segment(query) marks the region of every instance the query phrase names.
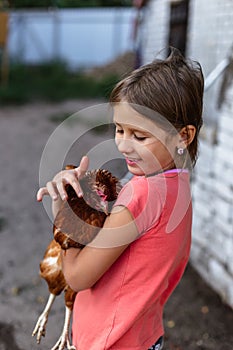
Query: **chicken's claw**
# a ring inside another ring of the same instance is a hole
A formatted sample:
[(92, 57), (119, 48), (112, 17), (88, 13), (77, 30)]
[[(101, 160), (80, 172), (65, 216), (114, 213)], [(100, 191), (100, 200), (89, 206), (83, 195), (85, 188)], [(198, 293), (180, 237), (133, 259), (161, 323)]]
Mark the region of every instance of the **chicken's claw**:
[(69, 340), (67, 336), (68, 335), (61, 335), (61, 336), (57, 342), (51, 350), (63, 350), (65, 347), (66, 345), (67, 350), (76, 350), (76, 347), (70, 344)]
[(35, 336), (37, 334), (36, 340), (37, 338), (37, 342), (39, 345), (42, 335), (43, 337), (45, 336), (47, 320), (48, 320), (48, 317), (45, 317), (48, 315), (42, 314), (41, 314), (32, 333), (32, 336)]
[(69, 350), (76, 350), (76, 347), (70, 344), (69, 337), (69, 327), (72, 310), (66, 306), (65, 311), (65, 319), (63, 328), (62, 333), (60, 337), (57, 342), (51, 350), (63, 350), (65, 347)]
[(48, 319), (49, 312), (56, 297), (54, 294), (50, 293), (49, 298), (45, 307), (45, 308), (42, 313), (39, 317), (35, 327), (32, 333), (32, 336), (34, 336), (37, 334), (36, 340), (37, 338), (37, 342), (39, 345), (42, 336), (45, 336), (46, 328), (46, 326)]

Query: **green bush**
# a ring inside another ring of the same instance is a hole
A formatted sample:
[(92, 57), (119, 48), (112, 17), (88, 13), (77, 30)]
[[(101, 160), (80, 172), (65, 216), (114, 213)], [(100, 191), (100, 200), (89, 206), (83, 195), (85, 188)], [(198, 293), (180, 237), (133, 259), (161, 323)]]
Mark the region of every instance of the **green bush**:
[(115, 6), (119, 7), (120, 6), (131, 6), (132, 4), (133, 3), (129, 0), (36, 0), (38, 1), (32, 0), (10, 0), (9, 2), (9, 6), (13, 8), (43, 8), (54, 7), (65, 8), (69, 7), (69, 8), (92, 7), (111, 7)]
[(105, 75), (100, 79), (96, 79), (90, 75), (87, 75), (83, 72), (70, 72), (63, 62), (50, 62), (35, 66), (13, 65), (10, 67), (9, 81), (7, 86), (0, 86), (0, 103), (4, 104), (17, 103), (22, 103), (35, 100), (40, 100), (57, 101), (72, 98), (108, 98), (113, 87), (119, 79), (119, 77), (115, 75)]

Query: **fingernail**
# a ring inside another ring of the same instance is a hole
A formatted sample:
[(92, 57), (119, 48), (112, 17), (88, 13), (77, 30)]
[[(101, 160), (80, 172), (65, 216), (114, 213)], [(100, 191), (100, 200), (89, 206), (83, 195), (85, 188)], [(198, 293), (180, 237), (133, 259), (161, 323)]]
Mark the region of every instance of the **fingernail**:
[(83, 195), (83, 193), (81, 192), (80, 193), (79, 191), (78, 196), (80, 199)]
[(67, 198), (66, 195), (63, 195), (62, 198), (64, 200), (68, 199)]

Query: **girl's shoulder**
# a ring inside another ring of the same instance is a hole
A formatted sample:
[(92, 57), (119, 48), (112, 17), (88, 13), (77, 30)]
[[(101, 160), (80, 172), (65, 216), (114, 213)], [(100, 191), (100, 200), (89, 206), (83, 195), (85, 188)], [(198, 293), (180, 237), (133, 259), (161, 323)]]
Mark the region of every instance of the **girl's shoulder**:
[(148, 201), (148, 200), (154, 203), (159, 201), (163, 203), (163, 205), (170, 193), (174, 195), (181, 191), (187, 194), (190, 190), (190, 186), (189, 171), (181, 171), (179, 172), (167, 172), (148, 177), (142, 176), (135, 176), (127, 183), (123, 187), (120, 193), (117, 201), (118, 203), (123, 199), (128, 202), (126, 203), (133, 202), (137, 204), (142, 204)]
[[(161, 212), (163, 206), (164, 198), (163, 191), (161, 183), (160, 185), (161, 180), (152, 178), (147, 178), (144, 176), (134, 176), (128, 183), (124, 185), (116, 201), (115, 206), (123, 206), (128, 208), (134, 218), (141, 217), (143, 212), (145, 215), (143, 222), (148, 224), (150, 226), (152, 221), (154, 222), (155, 218), (158, 218)], [(147, 222), (150, 217), (150, 223)], [(138, 231), (141, 232), (141, 230)]]
[(186, 183), (189, 184), (190, 178), (189, 171), (185, 169), (186, 170), (180, 169), (174, 169), (174, 172), (173, 170), (158, 174), (149, 176), (135, 176), (123, 186), (123, 189), (130, 187), (131, 187), (140, 192), (144, 192), (145, 188), (152, 187), (150, 188), (156, 189), (156, 187), (159, 192), (165, 188), (172, 187), (170, 186), (175, 186)]

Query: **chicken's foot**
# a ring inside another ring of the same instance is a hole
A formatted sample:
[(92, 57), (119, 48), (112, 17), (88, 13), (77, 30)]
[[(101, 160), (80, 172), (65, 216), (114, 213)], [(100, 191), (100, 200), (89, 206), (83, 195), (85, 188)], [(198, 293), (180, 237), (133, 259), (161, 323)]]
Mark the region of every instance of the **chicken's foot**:
[(47, 303), (43, 311), (39, 317), (35, 327), (32, 333), (32, 336), (35, 336), (37, 333), (37, 342), (39, 345), (42, 336), (45, 336), (46, 329), (46, 325), (48, 320), (48, 316), (53, 303), (56, 297), (57, 296), (51, 293), (50, 294)]
[(65, 319), (63, 329), (60, 337), (57, 342), (51, 350), (63, 350), (65, 347), (69, 350), (76, 350), (76, 347), (70, 344), (69, 337), (69, 330), (70, 320), (72, 312), (68, 307), (66, 307), (65, 312)]

